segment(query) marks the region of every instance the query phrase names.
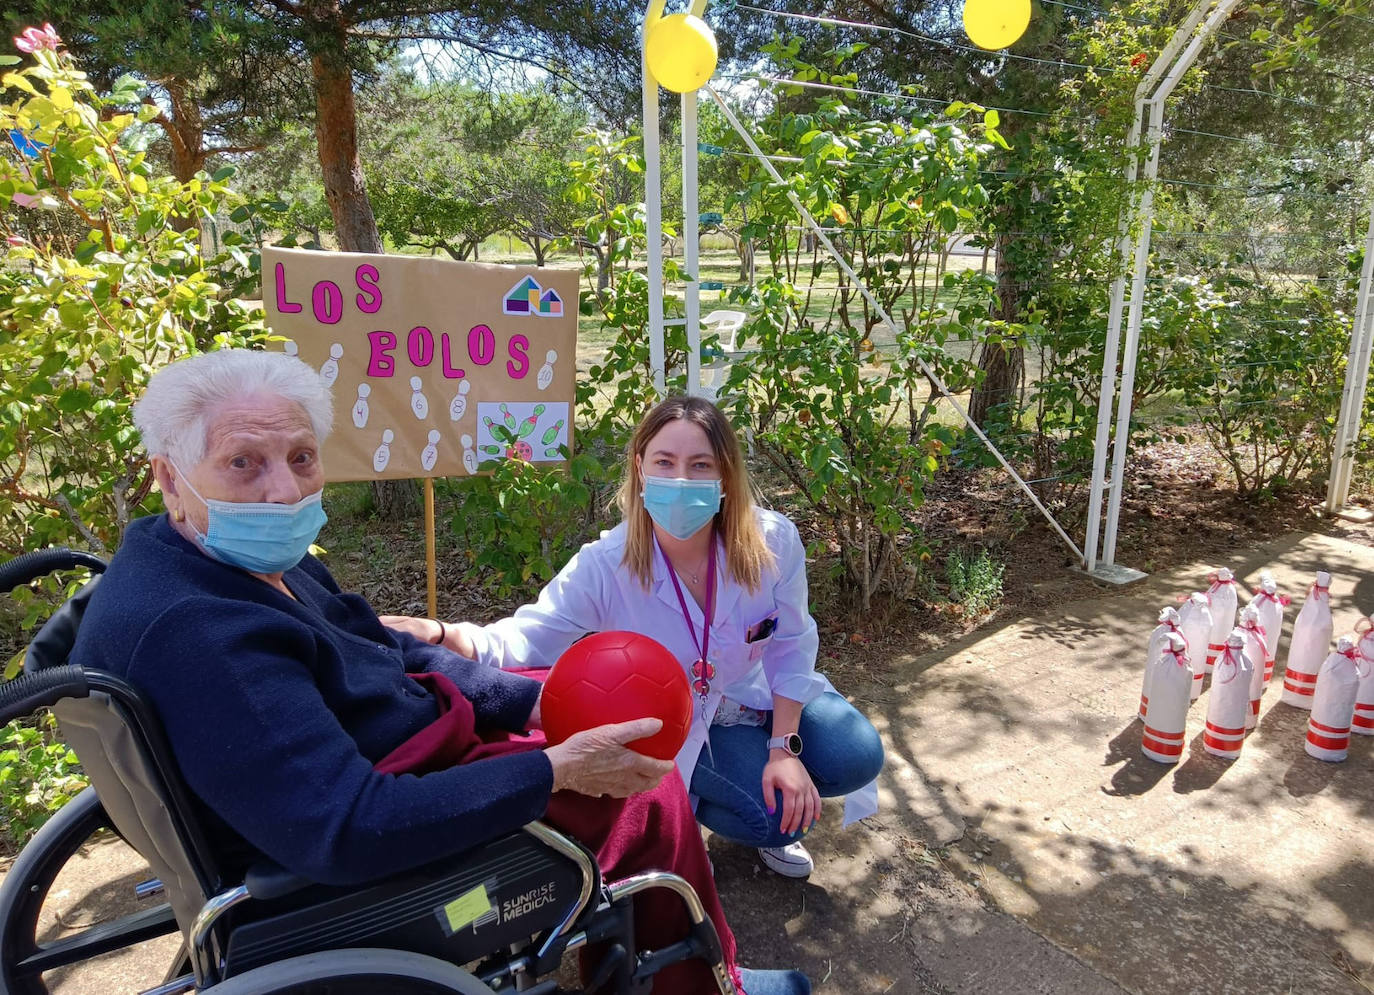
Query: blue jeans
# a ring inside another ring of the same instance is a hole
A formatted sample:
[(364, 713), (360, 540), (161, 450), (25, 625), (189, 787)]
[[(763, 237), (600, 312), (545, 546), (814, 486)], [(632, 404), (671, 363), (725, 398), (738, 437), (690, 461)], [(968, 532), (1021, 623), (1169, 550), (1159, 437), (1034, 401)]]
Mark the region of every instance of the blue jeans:
[[(769, 726), (711, 726), (709, 755), (704, 747), (692, 775), (690, 790), (699, 800), (696, 812), (698, 821), (725, 839), (752, 847), (779, 847), (795, 841), (806, 831), (790, 835), (779, 832), (782, 815), (781, 793), (774, 799), (775, 811), (769, 814), (762, 793), (762, 775), (769, 753), (765, 743), (771, 736), (771, 713)], [(871, 723), (839, 694), (827, 692), (803, 707), (798, 731), (803, 741), (801, 760), (822, 797), (842, 796), (871, 782), (882, 769), (884, 754), (881, 739)]]

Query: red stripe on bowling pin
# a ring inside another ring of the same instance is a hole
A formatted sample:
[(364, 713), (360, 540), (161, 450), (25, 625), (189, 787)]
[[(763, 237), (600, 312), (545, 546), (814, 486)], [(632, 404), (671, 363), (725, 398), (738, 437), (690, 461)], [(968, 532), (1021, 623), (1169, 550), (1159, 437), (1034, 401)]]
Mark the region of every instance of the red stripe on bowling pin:
[(1167, 763), (1175, 762), (1181, 756), (1184, 746), (1185, 732), (1172, 733), (1162, 732), (1146, 725), (1141, 744), (1142, 752), (1148, 757), (1157, 761)]
[[(1309, 727), (1306, 737), (1308, 743), (1320, 749), (1343, 753), (1348, 750), (1350, 729), (1338, 730), (1310, 721)], [(1324, 735), (1323, 732), (1332, 733), (1337, 735)]]
[(1351, 731), (1363, 734), (1374, 735), (1374, 704), (1357, 703), (1352, 723)]
[(1234, 728), (1229, 728), (1217, 726), (1209, 721), (1205, 727), (1203, 737), (1204, 746), (1210, 748), (1207, 752), (1212, 752), (1225, 758), (1231, 758), (1239, 756), (1244, 742), (1244, 727)]
[(1285, 691), (1302, 696), (1310, 696), (1314, 694), (1318, 675), (1314, 673), (1310, 674), (1301, 672), (1285, 671), (1283, 687)]

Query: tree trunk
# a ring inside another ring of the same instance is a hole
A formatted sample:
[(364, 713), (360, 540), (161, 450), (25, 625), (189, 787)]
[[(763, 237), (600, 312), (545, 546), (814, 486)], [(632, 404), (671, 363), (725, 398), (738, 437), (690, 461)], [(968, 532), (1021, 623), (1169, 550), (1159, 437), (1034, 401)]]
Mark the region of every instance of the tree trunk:
[(343, 47), (347, 44), (343, 22), (337, 21), (337, 47), (312, 54), (312, 69), (316, 88), (317, 114), (316, 128), (319, 160), (321, 166), (326, 198), (334, 220), (337, 238), (343, 251), (382, 253), (382, 242), (366, 192), (357, 146), (356, 114), (351, 73)]
[[(204, 167), (207, 154), (203, 144), (204, 130), (199, 104), (193, 96), (188, 94), (186, 84), (182, 79), (172, 78), (163, 82), (171, 105), (171, 114), (161, 114), (158, 121), (169, 141), (173, 174), (179, 183), (186, 184)], [(172, 218), (170, 224), (173, 229), (181, 232), (199, 229), (199, 215), (193, 214), (189, 216)]]
[[(1009, 346), (1003, 341), (984, 341), (978, 359), (978, 366), (984, 373), (984, 379), (973, 389), (969, 404), (969, 416), (982, 428), (986, 428), (992, 411), (999, 406), (1015, 402), (1024, 369), (1024, 346), (1019, 343)], [(1007, 261), (1006, 249), (1009, 236), (999, 234), (996, 244), (997, 291), (1000, 305), (995, 317), (1007, 322), (1016, 322), (1019, 316), (1019, 277)]]
[[(382, 254), (382, 243), (366, 191), (358, 152), (356, 113), (350, 65), (347, 56), (347, 28), (338, 0), (323, 0), (312, 8), (323, 45), (312, 53), (312, 71), (315, 85), (317, 150), (327, 199), (334, 223), (341, 250)], [(396, 520), (418, 516), (420, 509), (419, 486), (416, 480), (374, 481), (374, 506), (381, 518)]]

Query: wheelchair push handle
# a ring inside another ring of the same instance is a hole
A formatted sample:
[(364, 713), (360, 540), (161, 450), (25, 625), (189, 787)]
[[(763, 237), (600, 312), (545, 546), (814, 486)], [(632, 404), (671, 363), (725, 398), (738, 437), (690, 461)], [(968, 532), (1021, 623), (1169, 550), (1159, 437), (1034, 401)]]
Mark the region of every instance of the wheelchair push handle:
[(85, 566), (95, 573), (102, 573), (106, 567), (105, 561), (92, 554), (64, 547), (52, 548), (24, 553), (0, 565), (0, 592), (6, 593), (19, 586), (58, 570), (69, 570)]
[(90, 691), (84, 670), (81, 666), (65, 665), (21, 676), (0, 686), (0, 726), (16, 718), (26, 717), (41, 707), (51, 706), (61, 699), (86, 697)]

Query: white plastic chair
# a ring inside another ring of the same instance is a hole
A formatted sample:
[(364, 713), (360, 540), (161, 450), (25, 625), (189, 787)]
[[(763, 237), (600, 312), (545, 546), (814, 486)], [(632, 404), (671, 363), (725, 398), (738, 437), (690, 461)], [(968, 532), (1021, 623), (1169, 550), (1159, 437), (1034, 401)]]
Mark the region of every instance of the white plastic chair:
[(748, 316), (744, 312), (729, 310), (716, 310), (702, 317), (701, 322), (704, 331), (713, 332), (720, 337), (720, 350), (704, 368), (700, 394), (715, 403), (728, 378), (729, 363), (737, 349), (737, 334)]

